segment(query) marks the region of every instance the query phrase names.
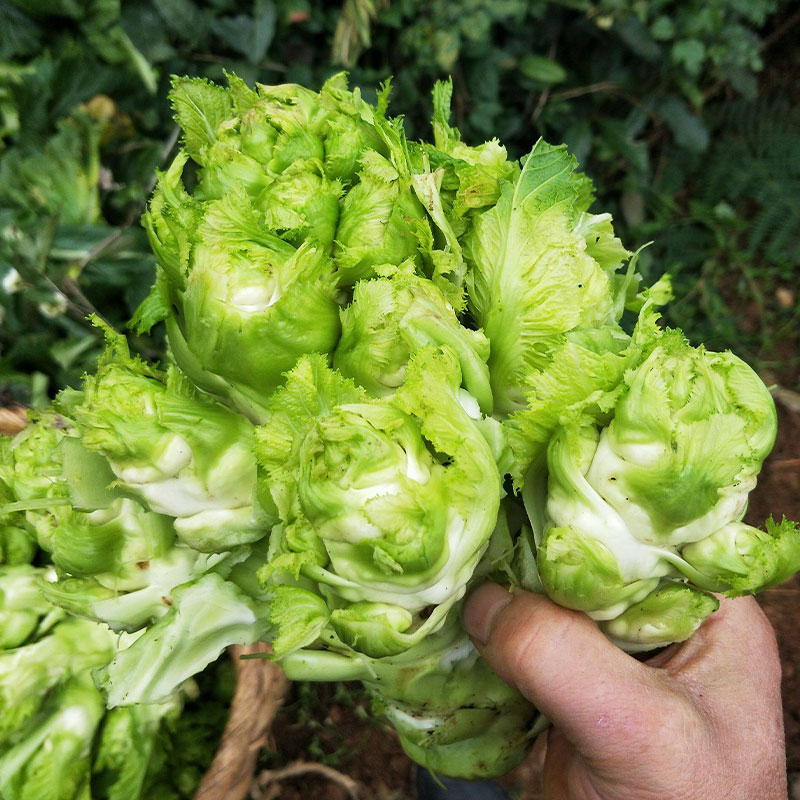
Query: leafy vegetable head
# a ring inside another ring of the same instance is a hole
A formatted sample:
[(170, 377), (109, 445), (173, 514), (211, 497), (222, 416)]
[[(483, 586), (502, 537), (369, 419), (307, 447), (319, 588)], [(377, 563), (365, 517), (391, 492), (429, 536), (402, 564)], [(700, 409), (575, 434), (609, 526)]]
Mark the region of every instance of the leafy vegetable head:
[[(338, 112), (322, 106), (319, 95), (295, 84), (251, 90), (232, 76), (228, 90), (197, 79), (176, 80), (172, 95), (178, 121), (183, 128), (185, 149), (160, 179), (144, 221), (162, 272), (152, 292), (133, 320), (139, 330), (149, 329), (154, 323), (166, 319), (170, 343), (177, 362), (199, 387), (219, 396), (256, 421), (262, 419), (266, 399), (303, 352), (330, 352), (339, 335), (333, 263), (327, 258), (336, 236), (342, 187), (338, 177), (324, 172), (326, 124)], [(182, 184), (182, 173), (189, 156), (200, 165), (197, 190), (191, 197)]]
[(601, 628), (612, 639), (630, 651), (651, 649), (689, 638), (709, 615), (719, 607), (719, 601), (713, 596), (682, 583), (665, 581), (642, 600), (628, 607), (623, 613), (611, 620), (601, 623)]
[(418, 259), (419, 242), (417, 226), (426, 220), (425, 211), (414, 193), (404, 155), (401, 150), (399, 165), (375, 151), (367, 151), (362, 157), (362, 167), (357, 184), (349, 190), (343, 201), (334, 254), (338, 267), (339, 282), (344, 285), (351, 285), (360, 279), (374, 277), (376, 266), (401, 264), (407, 259)]
[(109, 347), (96, 374), (85, 382), (82, 400), (71, 409), (83, 446), (106, 457), (119, 485), (140, 498), (152, 511), (178, 518), (175, 523), (177, 534), (197, 550), (213, 552), (260, 538), (264, 535), (259, 509), (254, 505), (256, 488), (256, 463), (252, 452), (253, 428), (245, 418), (199, 394), (175, 369), (163, 373), (130, 356), (123, 340), (111, 336)]
[[(332, 603), (331, 623), (343, 641), (377, 655), (406, 649), (441, 622), (448, 609), (461, 595), (494, 527), (500, 490), (498, 471), (490, 447), (460, 402), (460, 370), (453, 350), (424, 348), (411, 359), (403, 386), (388, 400), (367, 402), (362, 390), (328, 369), (317, 359), (303, 359), (289, 376), (288, 384), (273, 398), (271, 423), (259, 430), (259, 457), (266, 468), (278, 508), (285, 526), (275, 539), (277, 550), (264, 577), (290, 572), (316, 582)], [(423, 619), (419, 613), (430, 604), (437, 608)]]
[(453, 308), (436, 285), (401, 268), (392, 277), (359, 282), (355, 288), (353, 301), (342, 313), (342, 336), (333, 357), (334, 367), (347, 377), (351, 377), (374, 397), (390, 396), (402, 384), (411, 355), (426, 345), (447, 345), (457, 354), (465, 388), (477, 401), (484, 414), (492, 411), (492, 397), (486, 360), (489, 354), (489, 342), (480, 332), (467, 329), (461, 325)]
[(639, 539), (674, 545), (699, 539), (744, 514), (747, 496), (774, 441), (776, 426), (775, 408), (769, 392), (751, 368), (730, 353), (714, 353), (690, 347), (678, 332), (669, 332), (661, 338), (644, 363), (626, 379), (626, 391), (614, 411), (614, 417), (601, 437), (587, 478), (624, 519)]
[(681, 551), (681, 556), (691, 568), (691, 578), (700, 585), (710, 588), (725, 587), (730, 596), (755, 593), (781, 582), (800, 569), (800, 533), (797, 523), (784, 519), (779, 524), (770, 517), (766, 523), (766, 531), (738, 522), (731, 522), (709, 536), (685, 546)]
[[(560, 603), (589, 612), (594, 618), (608, 621), (603, 626), (615, 640), (635, 649), (688, 637), (715, 606), (710, 598), (692, 589), (662, 582), (668, 576), (683, 576), (700, 588), (737, 595), (774, 584), (797, 568), (800, 542), (794, 523), (769, 523), (765, 532), (740, 523), (748, 494), (775, 435), (775, 411), (770, 395), (753, 371), (730, 353), (717, 354), (690, 347), (679, 332), (668, 331), (645, 344), (639, 366), (625, 373), (623, 382), (605, 396), (613, 401), (613, 417), (599, 432), (588, 415), (556, 432), (549, 445), (547, 459), (549, 478), (544, 523), (539, 522), (538, 571), (546, 591)], [(529, 484), (530, 509), (535, 509), (533, 483)], [(532, 472), (531, 481), (543, 481)]]

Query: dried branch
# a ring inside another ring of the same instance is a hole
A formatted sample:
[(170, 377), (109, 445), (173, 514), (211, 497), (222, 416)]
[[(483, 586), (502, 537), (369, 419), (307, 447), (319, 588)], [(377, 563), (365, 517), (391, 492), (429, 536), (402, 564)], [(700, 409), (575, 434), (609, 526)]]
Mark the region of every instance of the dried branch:
[(792, 469), (800, 467), (800, 458), (795, 458), (791, 459), (786, 459), (774, 460), (769, 462), (769, 466), (772, 468), (787, 468)]
[(12, 406), (7, 408), (0, 408), (0, 435), (6, 435), (8, 436), (15, 435), (24, 429), (27, 423), (27, 414), (25, 408), (21, 406)]
[(762, 41), (760, 48), (762, 53), (771, 47), (793, 27), (800, 22), (800, 9), (798, 9), (775, 30)]
[(796, 413), (800, 413), (800, 393), (791, 390), (781, 386), (773, 386), (770, 390), (775, 400), (788, 409)]
[(265, 744), (272, 721), (289, 687), (289, 682), (278, 665), (266, 659), (241, 659), (242, 655), (269, 652), (267, 644), (258, 643), (249, 647), (231, 647), (230, 652), (235, 661), (237, 670), (237, 683), (230, 714), (219, 749), (193, 800), (245, 800), (253, 784), (253, 774), (259, 752)]
[(591, 84), (558, 91), (552, 93), (552, 98), (571, 99), (594, 93), (614, 93), (620, 88), (621, 84), (616, 81), (604, 81)]
[(328, 766), (313, 762), (295, 761), (284, 767), (273, 770), (265, 770), (256, 777), (255, 784), (250, 796), (254, 800), (269, 800), (269, 796), (275, 796), (269, 790), (276, 782), (297, 777), (308, 774), (315, 774), (333, 782), (343, 788), (351, 800), (360, 800), (360, 786), (354, 779)]

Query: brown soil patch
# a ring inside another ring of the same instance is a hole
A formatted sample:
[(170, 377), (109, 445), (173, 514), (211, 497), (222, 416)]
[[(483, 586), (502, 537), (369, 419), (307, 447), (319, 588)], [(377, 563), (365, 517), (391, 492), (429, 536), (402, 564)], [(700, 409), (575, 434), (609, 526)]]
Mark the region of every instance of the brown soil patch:
[[(775, 628), (782, 660), (784, 713), (787, 747), (787, 765), (790, 771), (800, 770), (800, 573), (780, 586), (767, 590), (758, 596), (759, 602)], [(779, 433), (774, 450), (766, 463), (757, 488), (753, 493), (746, 520), (752, 524), (759, 524), (770, 514), (800, 521), (800, 416), (779, 407)]]
[[(391, 729), (375, 720), (370, 712), (368, 699), (359, 684), (295, 684), (287, 705), (279, 713), (272, 728), (270, 745), (271, 757), (263, 766), (270, 768), (297, 761), (313, 761), (324, 764), (354, 779), (361, 787), (361, 800), (411, 800), (414, 796), (412, 789), (412, 765)], [(310, 774), (280, 782), (280, 793), (271, 796), (285, 800), (349, 800), (346, 788), (323, 776)]]

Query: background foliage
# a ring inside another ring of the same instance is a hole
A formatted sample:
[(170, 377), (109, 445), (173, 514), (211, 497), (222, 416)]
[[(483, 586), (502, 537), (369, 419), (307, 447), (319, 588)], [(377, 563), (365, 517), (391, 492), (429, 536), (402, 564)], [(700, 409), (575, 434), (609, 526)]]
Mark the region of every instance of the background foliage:
[[(153, 261), (138, 222), (157, 169), (169, 160), (179, 134), (165, 101), (170, 73), (200, 74), (218, 80), (226, 69), (265, 83), (297, 81), (317, 87), (332, 73), (346, 67), (368, 96), (388, 75), (394, 75), (392, 110), (405, 114), (411, 136), (427, 134), (430, 87), (437, 78), (453, 74), (455, 120), (471, 143), (498, 135), (518, 157), (540, 136), (567, 143), (597, 184), (597, 207), (612, 211), (628, 247), (653, 241), (641, 260), (649, 280), (671, 271), (677, 291), (667, 319), (714, 349), (732, 347), (773, 380), (796, 385), (800, 371), (797, 283), (800, 276), (800, 56), (793, 41), (800, 15), (787, 0), (345, 0), (343, 4), (312, 0), (47, 0), (0, 0), (0, 401), (46, 405), (48, 396), (92, 367), (100, 342), (84, 316), (96, 309), (120, 329), (151, 284)], [(139, 340), (139, 349), (156, 358), (164, 344), (158, 338)]]

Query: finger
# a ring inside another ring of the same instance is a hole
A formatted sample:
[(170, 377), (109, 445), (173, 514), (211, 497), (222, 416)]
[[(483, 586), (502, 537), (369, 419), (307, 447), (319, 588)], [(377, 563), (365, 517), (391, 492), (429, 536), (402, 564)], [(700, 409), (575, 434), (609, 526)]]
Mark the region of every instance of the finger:
[(465, 606), (464, 623), (482, 654), (498, 675), (525, 695), (587, 756), (598, 754), (607, 755), (616, 742), (629, 747), (631, 740), (651, 735), (653, 722), (646, 709), (675, 700), (662, 673), (647, 667), (612, 645), (586, 615), (557, 606), (545, 597), (522, 591), (511, 592), (493, 584), (486, 584), (473, 593)]

